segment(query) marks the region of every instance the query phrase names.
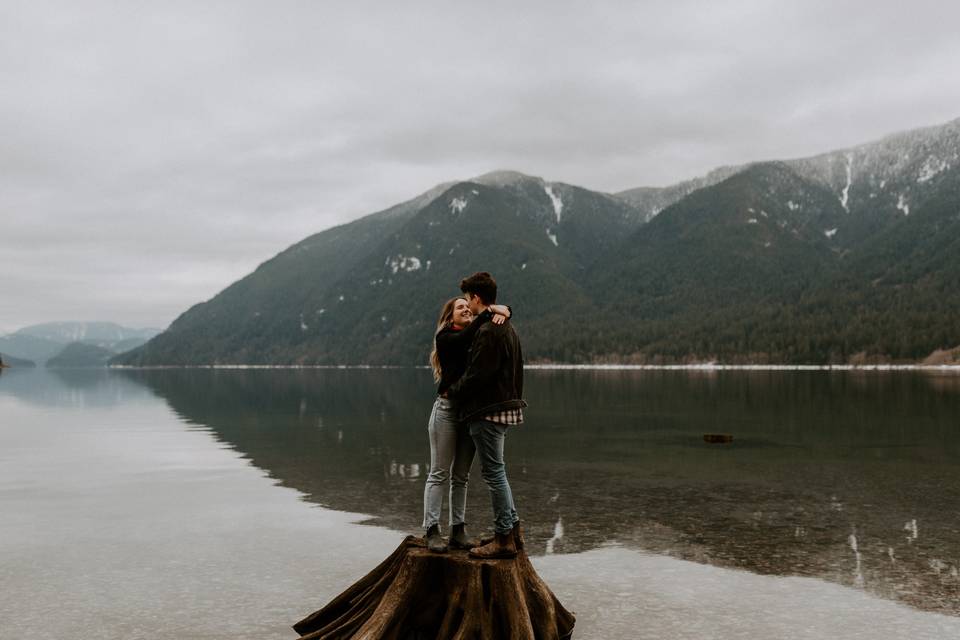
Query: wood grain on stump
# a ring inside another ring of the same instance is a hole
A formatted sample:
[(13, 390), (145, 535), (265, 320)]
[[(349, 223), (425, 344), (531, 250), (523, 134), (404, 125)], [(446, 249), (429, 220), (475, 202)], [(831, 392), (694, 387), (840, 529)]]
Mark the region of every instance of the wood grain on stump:
[(361, 639), (368, 640), (540, 640), (569, 639), (576, 619), (559, 602), (537, 574), (524, 551), (514, 559), (480, 560), (469, 557), (466, 551), (453, 550), (444, 554), (434, 554), (425, 549), (424, 539), (408, 536), (392, 554), (368, 574), (319, 610), (292, 626), (304, 639), (321, 640)]
[(722, 444), (731, 443), (733, 440), (733, 435), (729, 434), (704, 434), (703, 438), (705, 442), (713, 444)]

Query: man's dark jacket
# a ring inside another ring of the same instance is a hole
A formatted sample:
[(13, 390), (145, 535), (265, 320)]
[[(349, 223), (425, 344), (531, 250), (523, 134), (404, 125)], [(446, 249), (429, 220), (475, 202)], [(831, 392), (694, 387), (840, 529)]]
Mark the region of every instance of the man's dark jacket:
[(503, 410), (526, 407), (527, 403), (522, 399), (523, 383), (523, 358), (519, 339), (509, 320), (501, 325), (490, 322), (484, 323), (477, 332), (470, 347), (467, 369), (463, 376), (447, 390), (447, 397), (454, 401), (460, 420), (477, 419)]

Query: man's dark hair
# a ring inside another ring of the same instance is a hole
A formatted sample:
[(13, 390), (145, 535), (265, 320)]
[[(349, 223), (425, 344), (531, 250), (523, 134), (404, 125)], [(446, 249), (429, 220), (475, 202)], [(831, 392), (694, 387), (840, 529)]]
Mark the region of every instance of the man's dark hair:
[(491, 305), (496, 303), (497, 291), (497, 286), (496, 282), (489, 272), (478, 272), (460, 281), (460, 290), (465, 294), (477, 294), (485, 305)]

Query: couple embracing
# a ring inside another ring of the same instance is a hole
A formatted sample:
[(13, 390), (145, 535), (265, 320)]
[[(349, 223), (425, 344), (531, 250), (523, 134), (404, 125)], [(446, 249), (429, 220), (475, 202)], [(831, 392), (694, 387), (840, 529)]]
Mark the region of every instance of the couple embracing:
[[(479, 558), (513, 558), (523, 546), (520, 524), (506, 472), (504, 457), (505, 436), (509, 427), (521, 424), (526, 403), (522, 398), (523, 366), (520, 342), (510, 320), (511, 308), (497, 304), (497, 284), (488, 272), (478, 272), (460, 282), (461, 296), (450, 300), (444, 305), (438, 323), (430, 359), (438, 389), (428, 426), (431, 454), (431, 465), (424, 492), (424, 526), (428, 549), (443, 554), (448, 548), (469, 549), (471, 556)], [(490, 492), (493, 510), (495, 535), (491, 539), (477, 540), (469, 538), (466, 532), (465, 511), (467, 483), (474, 457), (479, 457), (482, 476)], [(449, 506), (451, 530), (448, 543), (442, 538), (439, 525), (446, 482), (449, 486)]]

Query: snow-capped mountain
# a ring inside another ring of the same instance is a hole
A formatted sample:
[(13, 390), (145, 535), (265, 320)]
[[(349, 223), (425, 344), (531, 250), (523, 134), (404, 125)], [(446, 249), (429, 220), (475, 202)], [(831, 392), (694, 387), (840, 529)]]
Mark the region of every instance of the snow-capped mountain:
[[(939, 180), (952, 169), (960, 165), (960, 118), (948, 123), (889, 135), (880, 140), (807, 158), (782, 161), (801, 175), (829, 189), (846, 212), (882, 217), (889, 215), (909, 215), (912, 206), (914, 211), (936, 188)], [(666, 187), (640, 187), (619, 192), (614, 195), (640, 210), (646, 221), (695, 190), (715, 185), (751, 165), (720, 167), (704, 175)]]
[(936, 189), (941, 180), (960, 164), (960, 118), (945, 124), (891, 135), (878, 141), (787, 163), (799, 173), (825, 185), (835, 194), (845, 211), (852, 213), (863, 212), (909, 214), (911, 209), (916, 210)]
[(960, 120), (945, 125), (890, 136), (876, 142), (807, 158), (721, 168), (703, 177), (659, 190), (639, 189), (612, 195), (506, 170), (444, 184), (392, 208), (311, 236), (271, 259), (209, 301), (192, 307), (147, 345), (118, 359), (127, 364), (290, 363), (420, 364), (425, 360), (440, 304), (456, 292), (460, 277), (479, 270), (492, 271), (502, 287), (502, 301), (514, 306), (529, 360), (650, 362), (704, 360), (783, 362), (845, 362), (872, 358), (914, 361), (960, 345), (960, 262)]

